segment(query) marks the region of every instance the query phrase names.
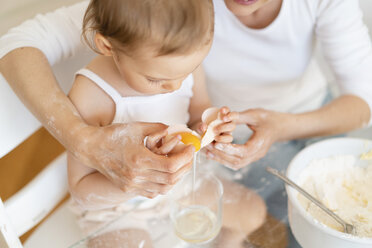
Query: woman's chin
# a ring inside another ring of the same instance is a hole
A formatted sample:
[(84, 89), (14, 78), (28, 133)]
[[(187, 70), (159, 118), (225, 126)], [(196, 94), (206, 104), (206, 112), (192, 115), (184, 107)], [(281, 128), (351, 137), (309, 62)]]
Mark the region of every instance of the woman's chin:
[(261, 7), (265, 5), (265, 3), (269, 0), (225, 0), (225, 3), (227, 7), (235, 16), (242, 17), (250, 15)]

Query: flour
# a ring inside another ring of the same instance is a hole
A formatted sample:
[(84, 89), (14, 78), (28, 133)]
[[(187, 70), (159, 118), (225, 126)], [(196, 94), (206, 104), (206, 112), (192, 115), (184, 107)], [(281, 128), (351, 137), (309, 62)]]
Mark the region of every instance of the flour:
[[(349, 155), (337, 156), (312, 161), (306, 169), (301, 174), (299, 178), (299, 184), (308, 192), (337, 214), (347, 222), (356, 226), (357, 235), (361, 237), (372, 237), (372, 162), (366, 167), (354, 166), (356, 162), (355, 156)], [(298, 198), (302, 206), (317, 220), (330, 227), (339, 231), (343, 231), (342, 226), (335, 221), (319, 208), (306, 199), (300, 194)]]

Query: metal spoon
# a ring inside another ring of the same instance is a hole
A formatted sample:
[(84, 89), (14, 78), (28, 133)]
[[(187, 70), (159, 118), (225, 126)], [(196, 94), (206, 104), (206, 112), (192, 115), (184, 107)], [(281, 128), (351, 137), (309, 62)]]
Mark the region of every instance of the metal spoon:
[(270, 173), (276, 176), (295, 189), (308, 199), (319, 207), (339, 223), (343, 226), (344, 232), (349, 234), (356, 235), (356, 228), (352, 225), (346, 222), (337, 215), (332, 211), (329, 209), (322, 203), (316, 199), (299, 186), (288, 178), (276, 170), (270, 167), (267, 167), (266, 170)]

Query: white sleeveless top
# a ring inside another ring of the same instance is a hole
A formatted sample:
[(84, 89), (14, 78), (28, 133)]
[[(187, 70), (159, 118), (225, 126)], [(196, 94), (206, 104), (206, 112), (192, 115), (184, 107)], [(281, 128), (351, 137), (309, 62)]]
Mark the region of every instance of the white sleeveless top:
[(190, 100), (193, 95), (192, 89), (193, 87), (193, 78), (192, 73), (184, 80), (180, 89), (173, 92), (146, 96), (138, 96), (124, 97), (120, 95), (118, 91), (96, 74), (88, 69), (81, 69), (75, 74), (82, 75), (88, 78), (101, 88), (104, 92), (110, 96), (116, 105), (115, 116), (112, 123), (146, 122), (160, 122), (168, 125), (179, 124), (186, 124), (189, 119), (189, 112), (188, 112)]

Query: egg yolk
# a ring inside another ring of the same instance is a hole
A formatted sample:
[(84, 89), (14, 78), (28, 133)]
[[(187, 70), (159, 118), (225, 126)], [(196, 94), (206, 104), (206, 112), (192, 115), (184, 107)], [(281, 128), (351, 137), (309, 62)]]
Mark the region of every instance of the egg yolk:
[(187, 132), (179, 132), (181, 133), (176, 133), (176, 135), (180, 135), (181, 137), (181, 142), (185, 144), (186, 145), (192, 145), (196, 148), (195, 149), (196, 152), (200, 150), (201, 146), (201, 142), (199, 138), (191, 133)]

